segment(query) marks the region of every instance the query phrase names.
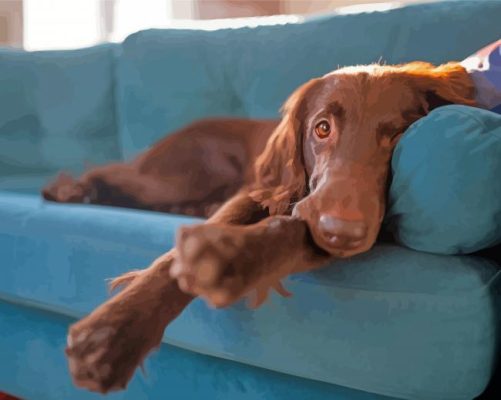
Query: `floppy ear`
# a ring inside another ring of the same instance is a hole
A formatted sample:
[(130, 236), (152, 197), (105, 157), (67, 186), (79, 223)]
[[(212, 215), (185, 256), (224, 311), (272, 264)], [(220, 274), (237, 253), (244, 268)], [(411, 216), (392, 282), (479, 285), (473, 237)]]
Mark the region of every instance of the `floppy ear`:
[(411, 79), (410, 83), (420, 93), (423, 106), (426, 113), (438, 107), (449, 104), (460, 104), (472, 106), (476, 105), (474, 98), (475, 94), (475, 88), (473, 82), (465, 69), (458, 63), (452, 62), (438, 66), (423, 62), (414, 62), (397, 67)]
[(296, 90), (288, 99), (282, 109), (283, 118), (268, 140), (263, 153), (259, 156), (254, 165), (255, 183), (250, 195), (253, 199), (269, 210), (270, 215), (282, 214), (288, 211), (292, 202), (296, 201), (304, 196), (306, 184), (306, 177), (302, 153), (303, 100), (306, 93), (317, 80), (311, 80)]

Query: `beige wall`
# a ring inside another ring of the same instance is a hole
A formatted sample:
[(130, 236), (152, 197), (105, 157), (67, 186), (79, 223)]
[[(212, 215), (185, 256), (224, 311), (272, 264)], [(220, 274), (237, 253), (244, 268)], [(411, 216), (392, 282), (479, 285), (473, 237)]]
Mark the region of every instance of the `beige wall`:
[(201, 19), (212, 19), (238, 17), (248, 17), (274, 15), (283, 13), (281, 5), (282, 0), (193, 0), (194, 12), (194, 18)]
[(0, 46), (8, 46), (21, 47), (23, 42), (23, 23), (22, 25), (23, 9), (22, 0), (0, 0)]
[(194, 18), (194, 0), (172, 0), (171, 8), (172, 10), (172, 14), (174, 18), (183, 19), (190, 19)]
[(340, 7), (352, 6), (360, 4), (379, 3), (398, 3), (403, 4), (407, 3), (428, 2), (437, 1), (435, 0), (363, 0), (283, 0), (283, 12), (289, 14), (303, 14), (318, 13), (334, 9)]
[[(319, 13), (331, 10), (340, 7), (353, 6), (361, 4), (378, 3), (388, 3), (390, 2), (403, 4), (407, 3), (426, 2), (437, 1), (435, 0), (329, 0), (173, 0), (175, 10), (177, 3), (184, 4), (185, 9), (187, 4), (192, 4), (191, 18), (199, 19), (242, 17), (259, 16), (279, 14), (304, 14)], [(184, 18), (175, 12), (174, 15), (179, 18)]]

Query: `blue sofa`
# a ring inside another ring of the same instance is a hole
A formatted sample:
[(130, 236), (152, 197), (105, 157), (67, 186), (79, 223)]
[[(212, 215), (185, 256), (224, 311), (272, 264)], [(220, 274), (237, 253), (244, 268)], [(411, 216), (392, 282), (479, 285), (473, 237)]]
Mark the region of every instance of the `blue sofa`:
[[(127, 159), (147, 148), (166, 133), (205, 116), (228, 115), (262, 118), (277, 117), (280, 105), (297, 84), (341, 66), (384, 60), (390, 64), (420, 59), (436, 63), (461, 59), (501, 36), (501, 2), (472, 0), (413, 5), (381, 12), (323, 15), (287, 24), (214, 30), (151, 30), (134, 33), (122, 43), (69, 51), (28, 52), (0, 49), (0, 389), (28, 400), (96, 399), (102, 396), (73, 388), (63, 352), (68, 325), (108, 298), (105, 281), (130, 269), (142, 267), (173, 245), (175, 231), (180, 225), (198, 222), (192, 218), (158, 213), (83, 205), (63, 205), (44, 202), (38, 194), (42, 185), (61, 169), (79, 173), (86, 166)], [(499, 264), (478, 255), (438, 255), (411, 250), (395, 244), (379, 243), (370, 252), (311, 273), (291, 276), (285, 286), (295, 294), (289, 299), (274, 297), (258, 311), (250, 311), (242, 303), (225, 310), (211, 310), (201, 301), (194, 301), (166, 331), (161, 348), (146, 361), (146, 373), (137, 372), (126, 391), (110, 395), (110, 399), (389, 399), (470, 400), (485, 391), (495, 368), (499, 331)]]

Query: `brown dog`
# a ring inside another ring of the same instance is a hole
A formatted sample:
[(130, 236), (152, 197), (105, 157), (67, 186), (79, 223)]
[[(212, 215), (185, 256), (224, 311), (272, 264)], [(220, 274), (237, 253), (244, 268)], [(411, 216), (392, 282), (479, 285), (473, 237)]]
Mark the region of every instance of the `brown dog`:
[(43, 191), (46, 199), (61, 201), (99, 203), (208, 216), (223, 202), (227, 200), (206, 223), (185, 228), (179, 233), (176, 248), (157, 259), (148, 269), (129, 273), (114, 281), (113, 287), (128, 285), (125, 289), (70, 329), (67, 352), (73, 377), (77, 385), (102, 392), (123, 388), (148, 352), (160, 343), (164, 328), (178, 315), (195, 296), (201, 296), (214, 306), (226, 306), (249, 294), (253, 294), (253, 305), (261, 305), (271, 287), (286, 295), (279, 280), (289, 274), (314, 268), (333, 258), (351, 256), (370, 249), (377, 237), (384, 214), (389, 164), (394, 147), (407, 127), (436, 107), (451, 103), (474, 105), (474, 87), (468, 74), (459, 64), (451, 63), (436, 67), (431, 64), (416, 62), (398, 66), (374, 65), (344, 68), (308, 82), (295, 91), (285, 104), (282, 120), (278, 123), (269, 121), (217, 120), (199, 122), (164, 140), (130, 164), (119, 164), (90, 171), (77, 181), (63, 177)]

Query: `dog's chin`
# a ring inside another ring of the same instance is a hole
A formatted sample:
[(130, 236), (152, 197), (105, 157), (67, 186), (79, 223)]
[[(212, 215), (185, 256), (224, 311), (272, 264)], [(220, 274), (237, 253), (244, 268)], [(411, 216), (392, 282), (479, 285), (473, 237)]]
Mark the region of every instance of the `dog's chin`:
[(329, 256), (333, 258), (349, 258), (365, 252), (371, 249), (376, 241), (376, 237), (371, 236), (357, 242), (344, 243), (340, 242), (338, 243), (326, 240), (322, 237), (316, 237), (316, 235), (312, 234), (312, 242), (318, 254)]
[(358, 245), (351, 247), (335, 247), (328, 245), (323, 244), (318, 245), (324, 252), (335, 258), (349, 258), (365, 252), (372, 247), (372, 243), (362, 243)]

